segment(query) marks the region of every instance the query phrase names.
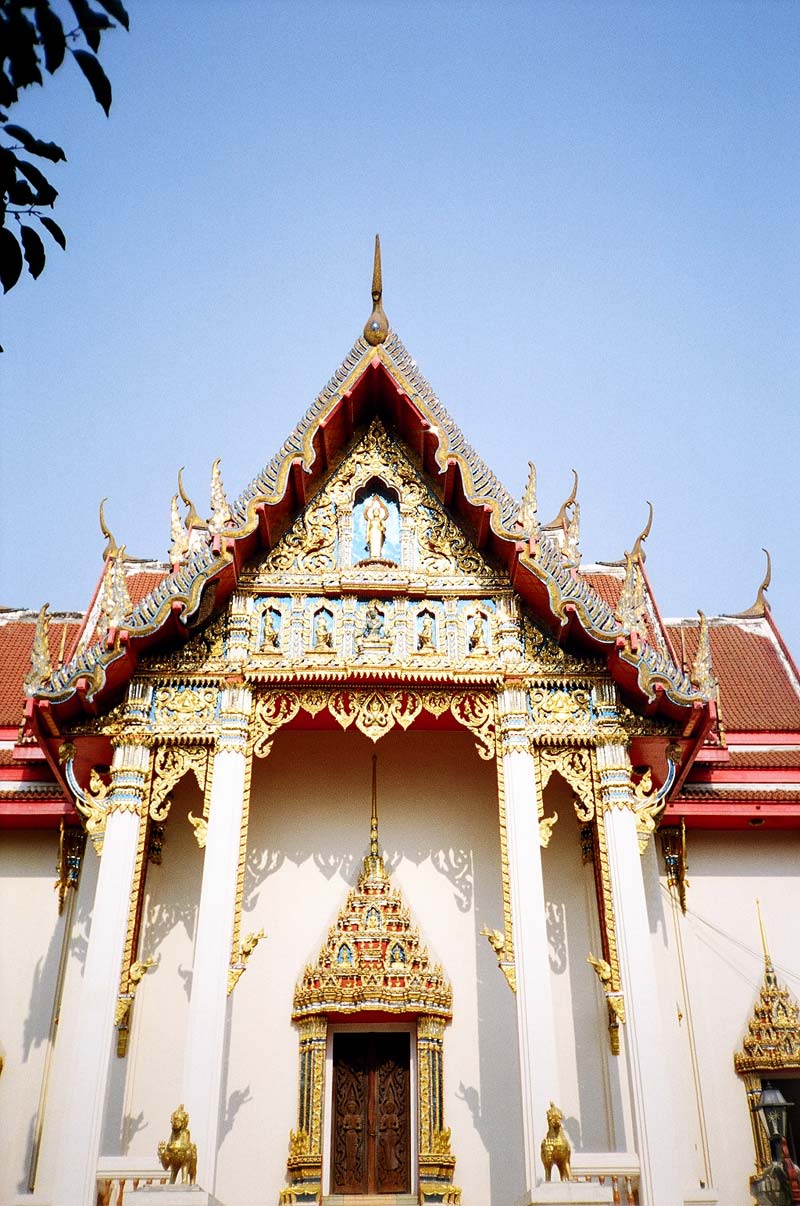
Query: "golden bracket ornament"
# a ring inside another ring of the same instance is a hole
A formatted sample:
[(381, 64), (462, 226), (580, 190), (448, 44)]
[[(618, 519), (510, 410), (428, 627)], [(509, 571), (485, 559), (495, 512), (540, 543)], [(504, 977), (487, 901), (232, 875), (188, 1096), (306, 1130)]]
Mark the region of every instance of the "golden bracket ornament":
[(151, 956), (141, 961), (137, 961), (132, 964), (127, 978), (127, 990), (118, 996), (115, 1014), (115, 1024), (118, 1028), (117, 1047), (117, 1056), (123, 1059), (127, 1053), (129, 1034), (130, 1013), (139, 985), (146, 974), (150, 969), (156, 966), (156, 962)]
[(107, 816), (109, 787), (102, 779), (96, 767), (91, 770), (89, 787), (84, 791), (78, 782), (74, 770), (74, 762), (76, 755), (76, 746), (70, 742), (64, 742), (59, 749), (59, 760), (64, 768), (66, 780), (74, 799), (76, 809), (81, 817), (86, 832), (99, 856), (102, 851)]
[(586, 960), (594, 969), (600, 982), (607, 1003), (609, 1022), (609, 1032), (612, 1054), (619, 1055), (620, 1051), (619, 1032), (619, 1023), (625, 1023), (625, 1008), (623, 994), (619, 991), (615, 991), (613, 985), (614, 979), (611, 965), (602, 958), (598, 959), (590, 952)]
[(484, 926), (480, 932), (482, 936), (486, 937), (497, 958), (498, 966), (503, 973), (512, 992), (516, 992), (516, 971), (514, 962), (508, 960), (506, 946), (506, 938), (502, 931)]
[(263, 927), (260, 931), (248, 933), (242, 941), (237, 955), (228, 972), (228, 978), (227, 995), (230, 996), (239, 980), (246, 969), (249, 959), (259, 942), (266, 937)]

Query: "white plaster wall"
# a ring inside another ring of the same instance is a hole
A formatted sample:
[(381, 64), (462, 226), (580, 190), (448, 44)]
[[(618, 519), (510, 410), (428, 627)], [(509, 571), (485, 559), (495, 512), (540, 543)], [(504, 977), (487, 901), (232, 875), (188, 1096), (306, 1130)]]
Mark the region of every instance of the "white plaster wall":
[(172, 793), (173, 801), (167, 822), (161, 865), (148, 863), (139, 946), (134, 958), (154, 958), (157, 964), (142, 979), (134, 1001), (128, 1053), (124, 1059), (112, 1054), (102, 1150), (104, 1156), (124, 1155), (157, 1162), (157, 1143), (169, 1134), (169, 1116), (181, 1101), (181, 1086), (196, 925), (204, 855), (197, 845), (187, 814), (202, 815), (203, 798), (192, 775), (187, 776)]
[(0, 1202), (10, 1201), (16, 1193), (26, 1191), (34, 1126), (51, 1018), (53, 998), (65, 921), (58, 917), (57, 896), (53, 890), (58, 841), (58, 831), (4, 832), (0, 846), (0, 956), (0, 1051), (5, 1063), (0, 1084), (0, 1134), (3, 1138), (0, 1159)]
[(391, 733), (374, 746), (357, 732), (278, 733), (271, 756), (254, 770), (251, 812), (250, 846), (243, 931), (264, 927), (268, 937), (256, 950), (231, 999), (227, 1080), (224, 1096), (217, 1193), (228, 1206), (275, 1202), (285, 1181), (289, 1131), (297, 1124), (298, 1033), (289, 1020), (294, 985), (307, 961), (313, 961), (357, 874), (369, 839), (371, 754), (378, 751), (380, 837), (396, 882), (401, 887), (433, 958), (441, 961), (454, 989), (454, 1019), (445, 1039), (445, 1108), (465, 1206), (516, 1202), (523, 1184), (515, 1001), (480, 930), (482, 926), (503, 927), (495, 768), (479, 759), (468, 733)]
[(598, 1152), (624, 1149), (624, 1137), (615, 1135), (614, 1118), (620, 1114), (618, 1062), (609, 1056), (607, 1011), (593, 968), (586, 962), (589, 951), (602, 958), (592, 866), (581, 865), (580, 828), (575, 815), (571, 790), (557, 774), (549, 783), (544, 796), (545, 816), (559, 815), (547, 848), (542, 852), (551, 981), (559, 1059), (559, 1106), (565, 1114), (565, 1128), (576, 1151)]
[(751, 1206), (747, 1180), (754, 1170), (753, 1140), (743, 1085), (733, 1068), (733, 1054), (739, 1048), (763, 979), (763, 961), (755, 902), (759, 897), (772, 957), (780, 980), (800, 999), (800, 875), (800, 836), (792, 833), (699, 833), (688, 831), (689, 886), (687, 915), (682, 922), (714, 1182), (724, 1206)]

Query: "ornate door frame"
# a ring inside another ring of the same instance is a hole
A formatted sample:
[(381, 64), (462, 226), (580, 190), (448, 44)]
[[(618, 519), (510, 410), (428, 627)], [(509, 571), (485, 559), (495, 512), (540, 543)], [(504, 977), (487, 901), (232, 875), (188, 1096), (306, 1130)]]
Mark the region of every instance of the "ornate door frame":
[(411, 1180), (412, 1192), (416, 1193), (419, 1182), (418, 1121), (418, 1103), (419, 1087), (417, 1049), (417, 1019), (413, 1018), (406, 1021), (374, 1021), (370, 1018), (360, 1022), (356, 1019), (345, 1022), (336, 1022), (329, 1020), (327, 1030), (323, 1099), (324, 1130), (323, 1135), (322, 1191), (324, 1196), (331, 1193), (332, 1126), (333, 1118), (332, 1098), (333, 1090), (333, 1036), (338, 1033), (409, 1033), (409, 1079), (411, 1088), (410, 1099)]

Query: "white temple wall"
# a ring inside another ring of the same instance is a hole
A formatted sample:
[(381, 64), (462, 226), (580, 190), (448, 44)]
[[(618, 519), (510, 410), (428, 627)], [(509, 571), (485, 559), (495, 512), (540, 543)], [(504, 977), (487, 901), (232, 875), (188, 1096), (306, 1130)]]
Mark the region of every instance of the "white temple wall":
[(800, 999), (800, 951), (798, 921), (797, 869), (800, 864), (800, 836), (791, 832), (700, 832), (687, 832), (688, 873), (687, 916), (681, 919), (714, 1183), (725, 1206), (751, 1206), (747, 1180), (754, 1171), (754, 1149), (743, 1083), (734, 1071), (733, 1058), (741, 1043), (763, 980), (764, 965), (755, 902), (759, 897), (772, 958), (779, 978), (795, 997)]
[(187, 814), (202, 815), (203, 798), (191, 774), (172, 791), (173, 802), (166, 825), (161, 865), (148, 863), (139, 944), (133, 959), (155, 958), (156, 966), (149, 970), (139, 985), (133, 1007), (128, 1052), (124, 1059), (112, 1054), (101, 1155), (107, 1156), (132, 1156), (155, 1162), (157, 1143), (168, 1135), (170, 1114), (180, 1102), (186, 1028), (191, 987), (191, 974), (204, 853), (198, 847)]
[[(66, 924), (70, 919), (69, 901), (75, 890), (68, 890), (63, 914), (59, 916), (55, 884), (58, 843), (58, 830), (6, 831), (0, 843), (0, 916), (5, 920), (0, 929), (0, 1053), (4, 1061), (0, 1099), (0, 1202), (9, 1203), (18, 1195), (27, 1193), (39, 1100), (46, 1063), (53, 1007)], [(50, 1061), (48, 1100), (36, 1176), (36, 1191), (46, 1188), (51, 1171), (50, 1128), (57, 1102), (62, 1099), (69, 1073), (70, 1031), (89, 927), (86, 886), (92, 896), (97, 868), (90, 865), (82, 880), (80, 899), (73, 902), (58, 1040)], [(90, 846), (84, 860), (98, 862)]]
[(34, 1127), (51, 1020), (52, 1005), (64, 928), (64, 917), (59, 918), (54, 884), (58, 842), (58, 831), (4, 833), (0, 847), (0, 916), (5, 919), (0, 929), (0, 1053), (4, 1061), (0, 1099), (0, 1132), (4, 1154), (0, 1162), (0, 1201), (10, 1201), (15, 1193), (26, 1191)]
[(565, 1114), (564, 1125), (575, 1151), (598, 1152), (624, 1149), (624, 1135), (619, 1121), (621, 1112), (618, 1061), (610, 1062), (606, 1006), (594, 971), (587, 959), (589, 952), (602, 958), (598, 913), (591, 865), (582, 866), (580, 832), (572, 800), (573, 792), (560, 776), (554, 775), (544, 793), (544, 816), (559, 815), (548, 846), (542, 853), (552, 991), (559, 1058), (559, 1106)]
[(453, 987), (454, 1019), (445, 1036), (445, 1114), (457, 1160), (455, 1180), (464, 1190), (464, 1203), (513, 1201), (523, 1183), (515, 1001), (480, 928), (502, 928), (502, 899), (495, 766), (479, 759), (468, 733), (391, 733), (374, 746), (358, 732), (280, 732), (266, 761), (255, 765), (251, 800), (250, 853), (244, 896), (243, 933), (264, 927), (268, 936), (257, 948), (231, 999), (229, 1055), (218, 1172), (218, 1196), (241, 1206), (275, 1200), (285, 1182), (289, 1131), (297, 1125), (298, 1034), (290, 1019), (294, 986), (307, 962), (313, 962), (357, 875), (368, 847), (372, 753), (377, 751), (380, 840), (396, 884), (401, 888), (433, 960), (440, 960)]

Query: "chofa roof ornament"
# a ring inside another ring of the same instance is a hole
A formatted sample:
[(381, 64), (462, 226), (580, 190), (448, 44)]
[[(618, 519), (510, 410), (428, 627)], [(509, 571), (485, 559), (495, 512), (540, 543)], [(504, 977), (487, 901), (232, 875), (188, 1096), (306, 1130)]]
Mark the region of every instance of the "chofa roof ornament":
[(771, 558), (769, 552), (765, 549), (761, 549), (765, 554), (767, 563), (764, 577), (759, 587), (755, 601), (749, 608), (742, 612), (736, 614), (735, 618), (760, 618), (764, 616), (769, 606), (765, 596), (765, 593), (769, 587), (771, 580)]
[(373, 346), (377, 346), (385, 342), (389, 332), (389, 323), (382, 306), (382, 276), (380, 242), (380, 236), (376, 234), (375, 245), (372, 290), (373, 309), (365, 325), (363, 334), (366, 341)]

